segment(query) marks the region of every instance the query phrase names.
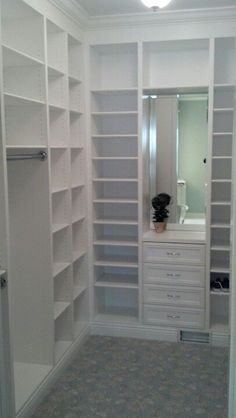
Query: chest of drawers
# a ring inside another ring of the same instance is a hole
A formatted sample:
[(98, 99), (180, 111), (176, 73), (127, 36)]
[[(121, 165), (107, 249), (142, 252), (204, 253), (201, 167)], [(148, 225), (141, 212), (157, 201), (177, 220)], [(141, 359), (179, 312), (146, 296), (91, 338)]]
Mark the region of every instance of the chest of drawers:
[(143, 247), (143, 303), (144, 323), (149, 325), (166, 326), (181, 328), (190, 328), (203, 329), (205, 325), (205, 244), (181, 244), (144, 242)]

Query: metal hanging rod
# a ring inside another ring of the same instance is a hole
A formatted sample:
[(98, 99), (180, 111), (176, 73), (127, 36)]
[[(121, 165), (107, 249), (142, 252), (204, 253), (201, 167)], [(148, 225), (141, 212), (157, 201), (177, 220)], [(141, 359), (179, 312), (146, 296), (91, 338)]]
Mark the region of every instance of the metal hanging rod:
[(47, 159), (47, 153), (44, 151), (40, 151), (39, 153), (35, 154), (12, 154), (7, 156), (7, 160), (10, 161), (27, 160), (36, 159), (42, 161), (48, 160)]

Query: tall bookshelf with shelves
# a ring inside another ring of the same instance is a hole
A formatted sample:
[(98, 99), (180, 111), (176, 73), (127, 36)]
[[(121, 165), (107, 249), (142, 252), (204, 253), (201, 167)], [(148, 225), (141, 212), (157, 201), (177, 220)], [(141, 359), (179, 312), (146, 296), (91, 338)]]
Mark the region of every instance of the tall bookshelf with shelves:
[[(13, 353), (16, 382), (15, 388), (17, 414), (21, 409), (25, 402), (72, 345), (78, 340), (86, 329), (89, 320), (88, 299), (87, 213), (86, 206), (84, 119), (83, 60), (82, 40), (77, 39), (76, 31), (71, 35), (69, 22), (64, 19), (52, 21), (52, 13), (48, 16), (38, 11), (22, 0), (3, 1), (1, 3), (3, 80), (1, 89), (4, 105), (5, 127), (4, 138), (8, 153), (22, 155), (44, 151), (47, 157), (44, 162), (32, 160), (9, 162), (9, 189), (11, 201), (11, 215), (10, 222), (11, 234), (10, 241), (14, 248), (14, 256), (11, 260), (13, 274), (12, 281), (12, 292), (14, 323), (13, 335), (14, 343)], [(20, 267), (23, 277), (17, 280), (17, 272)], [(23, 392), (19, 382), (25, 379), (25, 389)], [(19, 216), (13, 215), (16, 209)]]
[[(234, 44), (235, 40), (232, 38), (215, 38), (214, 59), (213, 106), (212, 139), (212, 156), (211, 206), (210, 249), (210, 329), (227, 333), (229, 328), (229, 312), (230, 308), (229, 304), (230, 288), (230, 224), (231, 218), (232, 158), (233, 116), (234, 107), (233, 98), (233, 93), (234, 77), (233, 70)], [(214, 284), (220, 281), (220, 285)]]
[[(90, 79), (91, 95), (92, 174), (93, 190), (93, 217), (94, 279), (94, 320), (108, 322), (112, 321), (125, 323), (139, 320), (138, 303), (138, 189), (138, 95), (137, 85), (138, 81), (137, 62), (137, 44), (118, 44), (116, 45), (99, 45), (91, 47), (91, 75)], [(129, 297), (123, 297), (128, 293)]]

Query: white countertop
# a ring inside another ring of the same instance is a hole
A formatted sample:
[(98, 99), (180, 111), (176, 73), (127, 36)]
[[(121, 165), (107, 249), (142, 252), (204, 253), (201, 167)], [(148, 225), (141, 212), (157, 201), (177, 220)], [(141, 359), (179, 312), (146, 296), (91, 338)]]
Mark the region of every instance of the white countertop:
[(204, 244), (206, 239), (206, 235), (205, 232), (201, 231), (181, 230), (167, 230), (161, 233), (157, 233), (155, 230), (151, 230), (143, 234), (143, 241), (146, 242), (152, 242), (163, 243), (167, 242), (176, 243), (191, 243)]

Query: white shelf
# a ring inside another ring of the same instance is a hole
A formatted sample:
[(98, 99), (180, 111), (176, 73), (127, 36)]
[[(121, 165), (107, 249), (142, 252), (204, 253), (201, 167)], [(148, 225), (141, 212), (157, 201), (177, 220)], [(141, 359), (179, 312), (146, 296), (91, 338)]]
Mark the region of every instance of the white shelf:
[(96, 246), (110, 245), (108, 246), (116, 246), (133, 247), (138, 247), (138, 242), (136, 241), (132, 241), (127, 239), (127, 240), (107, 240), (103, 239), (105, 240), (97, 240), (92, 243)]
[(116, 116), (123, 115), (138, 115), (138, 112), (136, 111), (107, 111), (105, 112), (92, 112), (91, 115), (94, 116), (109, 116), (118, 115)]
[(74, 76), (71, 74), (69, 74), (68, 77), (70, 83), (73, 84), (81, 84), (82, 82), (82, 80), (78, 77)]
[(17, 145), (7, 145), (6, 148), (8, 150), (20, 150), (18, 151), (27, 150), (25, 151), (34, 150), (47, 150), (47, 146), (38, 144), (39, 145), (19, 145), (15, 144)]
[(232, 183), (232, 180), (230, 179), (212, 179), (212, 183)]
[(80, 222), (84, 220), (85, 220), (85, 216), (83, 214), (82, 216), (78, 215), (74, 215), (72, 218), (72, 224), (74, 224), (78, 222)]
[(212, 110), (216, 113), (232, 113), (234, 110), (234, 108), (215, 108)]
[(100, 94), (109, 93), (115, 93), (136, 92), (139, 90), (135, 87), (131, 87), (129, 88), (115, 88), (99, 89), (94, 89), (90, 90), (91, 93), (95, 93), (97, 94), (102, 93)]
[(75, 262), (81, 259), (86, 253), (85, 251), (81, 251), (77, 250), (79, 251), (73, 251), (73, 262)]
[(133, 203), (137, 204), (138, 202), (138, 200), (134, 199), (124, 199), (108, 198), (101, 198), (99, 199), (95, 199), (94, 198), (93, 203), (115, 203), (113, 204), (120, 203), (125, 203), (125, 204), (129, 203)]
[(66, 268), (70, 266), (70, 263), (63, 262), (59, 263), (61, 262), (55, 262), (53, 267), (53, 277), (55, 277), (65, 270)]
[(223, 131), (221, 132), (213, 132), (213, 136), (232, 136), (233, 134), (233, 132), (229, 132)]
[(41, 105), (39, 106), (45, 105), (45, 101), (39, 100), (24, 96), (15, 94), (6, 91), (2, 94), (4, 94), (5, 104), (7, 106), (11, 106), (34, 105)]
[(230, 89), (234, 88), (234, 84), (228, 83), (215, 83), (214, 86), (214, 88), (219, 89)]
[(115, 160), (128, 161), (131, 160), (136, 161), (139, 159), (136, 157), (93, 157), (92, 160), (97, 161), (101, 161), (105, 160), (106, 162), (106, 160), (110, 161)]
[(94, 139), (102, 139), (117, 138), (125, 140), (127, 138), (137, 138), (138, 136), (138, 134), (97, 134), (93, 134), (92, 137)]
[(96, 225), (132, 225), (136, 226), (138, 225), (138, 221), (136, 220), (130, 220), (108, 219), (95, 219), (93, 223)]
[(65, 302), (58, 301), (54, 302), (54, 320), (56, 320), (70, 305), (70, 303), (69, 302)]
[(51, 65), (48, 65), (47, 67), (48, 71), (48, 75), (49, 74), (56, 76), (63, 76), (65, 75), (64, 72), (55, 67)]
[(138, 179), (136, 178), (93, 178), (93, 182), (138, 182)]
[(51, 193), (54, 194), (55, 194), (67, 191), (68, 189), (67, 187), (63, 186), (54, 186), (53, 188), (52, 186)]
[(213, 273), (221, 273), (226, 274), (230, 273), (230, 269), (229, 268), (219, 267), (211, 267), (210, 271)]
[[(15, 65), (19, 65), (19, 61), (21, 60), (23, 66), (24, 63), (31, 62), (33, 66), (35, 64), (44, 65), (44, 64), (43, 60), (37, 58), (22, 51), (9, 46), (3, 43), (2, 45), (3, 53), (5, 51), (10, 54), (12, 55), (11, 65), (13, 66)], [(14, 62), (14, 56), (16, 57), (16, 58)]]
[(211, 245), (211, 250), (214, 251), (230, 251), (230, 246), (217, 245), (213, 245), (212, 247)]
[(93, 285), (96, 287), (113, 288), (130, 289), (138, 289), (138, 284), (126, 283), (123, 282), (123, 283), (116, 281), (118, 282), (112, 281), (114, 282), (104, 281), (98, 281)]
[(223, 224), (219, 223), (212, 223), (211, 226), (211, 228), (227, 229), (229, 229), (231, 228), (230, 224), (224, 223), (226, 224), (222, 223)]
[(232, 158), (232, 156), (213, 156), (212, 159), (215, 160), (231, 160)]
[(138, 267), (138, 263), (134, 262), (117, 261), (107, 260), (95, 260), (94, 265), (95, 266), (104, 266), (119, 267), (136, 268)]
[(73, 291), (73, 300), (75, 300), (82, 295), (85, 290), (86, 290), (86, 286), (74, 286)]
[(231, 202), (229, 201), (212, 201), (211, 204), (213, 206), (230, 206), (231, 204)]
[(222, 290), (216, 291), (212, 290), (211, 292), (210, 290), (210, 295), (213, 296), (223, 297), (226, 296), (230, 296), (230, 294), (229, 290), (225, 291), (220, 291)]
[(52, 227), (52, 233), (55, 233), (60, 231), (70, 226), (68, 225), (70, 224), (54, 224)]

